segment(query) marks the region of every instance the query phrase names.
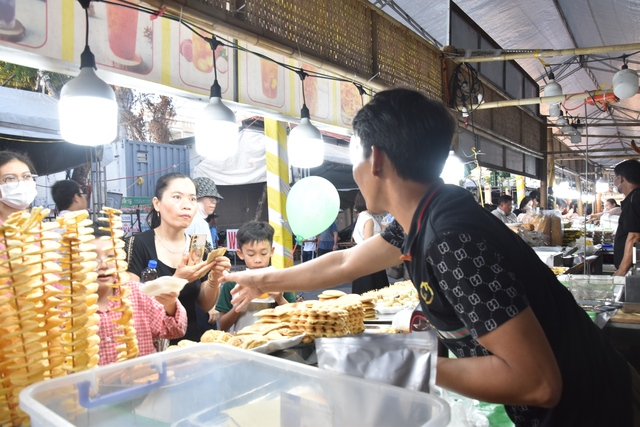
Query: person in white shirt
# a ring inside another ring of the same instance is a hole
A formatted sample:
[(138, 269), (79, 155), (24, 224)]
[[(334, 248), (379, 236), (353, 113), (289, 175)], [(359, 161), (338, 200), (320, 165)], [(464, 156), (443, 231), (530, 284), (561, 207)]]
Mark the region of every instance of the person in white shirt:
[(214, 181), (206, 177), (199, 177), (193, 179), (196, 185), (196, 195), (198, 208), (190, 225), (186, 230), (187, 235), (192, 235), (197, 233), (206, 235), (210, 248), (214, 247), (209, 225), (206, 219), (210, 215), (214, 213), (218, 201), (224, 199), (218, 191)]
[(514, 223), (518, 222), (516, 215), (512, 212), (512, 208), (513, 200), (511, 196), (504, 194), (500, 196), (498, 203), (498, 207), (491, 212), (495, 216), (500, 219), (504, 223)]

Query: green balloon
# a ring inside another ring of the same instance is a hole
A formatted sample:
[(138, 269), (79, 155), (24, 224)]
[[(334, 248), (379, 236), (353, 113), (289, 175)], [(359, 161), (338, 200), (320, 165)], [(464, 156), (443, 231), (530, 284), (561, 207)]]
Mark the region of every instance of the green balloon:
[(318, 235), (330, 227), (335, 220), (339, 211), (340, 201), (338, 192), (332, 183), (322, 177), (312, 176), (302, 179), (293, 185), (287, 197), (286, 206), (286, 213), (290, 228), (295, 235), (305, 239)]

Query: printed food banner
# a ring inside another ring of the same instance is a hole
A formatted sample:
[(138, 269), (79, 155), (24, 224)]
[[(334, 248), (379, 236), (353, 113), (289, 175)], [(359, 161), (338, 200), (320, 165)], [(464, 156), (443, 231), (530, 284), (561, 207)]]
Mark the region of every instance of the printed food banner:
[[(118, 5), (91, 2), (89, 10), (89, 45), (96, 58), (99, 75), (108, 82), (145, 90), (158, 84), (175, 89), (172, 93), (189, 92), (201, 95), (206, 101), (214, 79), (213, 64), (214, 53), (204, 39), (181, 23)], [(0, 0), (0, 60), (58, 72), (77, 74), (85, 37), (85, 13), (77, 0)], [(221, 46), (215, 53), (218, 80), (222, 90), (223, 98), (285, 114), (294, 117), (299, 117), (302, 102), (301, 82), (297, 73), (252, 54)], [(353, 83), (308, 77), (304, 81), (306, 102), (313, 120), (348, 128), (354, 115), (362, 103), (361, 97)], [(301, 64), (274, 53), (246, 45), (249, 50), (261, 53), (280, 62), (300, 69)], [(327, 73), (304, 64), (305, 70)], [(234, 67), (237, 55), (238, 70)], [(238, 93), (233, 92), (237, 85)]]

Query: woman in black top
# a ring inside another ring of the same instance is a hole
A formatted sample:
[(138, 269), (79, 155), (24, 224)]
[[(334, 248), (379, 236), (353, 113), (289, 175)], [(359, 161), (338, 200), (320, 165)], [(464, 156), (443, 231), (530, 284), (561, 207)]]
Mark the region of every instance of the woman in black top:
[[(211, 264), (202, 263), (191, 266), (187, 265), (189, 236), (184, 231), (189, 226), (197, 209), (196, 190), (195, 185), (189, 177), (180, 173), (171, 173), (161, 177), (157, 182), (152, 208), (147, 220), (151, 229), (130, 238), (127, 243), (128, 269), (132, 280), (140, 281), (141, 273), (147, 266), (149, 260), (158, 260), (157, 270), (159, 276), (173, 276), (189, 280), (179, 295), (179, 300), (186, 309), (188, 318), (187, 332), (183, 338), (199, 342), (201, 334), (197, 326), (196, 311), (196, 303), (206, 312), (215, 306), (219, 294), (218, 279), (225, 270), (229, 270), (231, 265), (227, 257), (219, 257)], [(200, 280), (211, 271), (207, 280)]]

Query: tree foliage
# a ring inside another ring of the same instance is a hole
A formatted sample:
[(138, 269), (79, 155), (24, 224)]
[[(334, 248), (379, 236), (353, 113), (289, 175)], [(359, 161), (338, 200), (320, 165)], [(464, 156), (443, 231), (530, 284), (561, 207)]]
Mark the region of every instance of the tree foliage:
[(0, 61), (0, 86), (2, 86), (31, 91), (39, 91), (43, 90), (51, 96), (58, 98), (60, 90), (64, 84), (73, 77), (62, 74), (50, 72), (22, 66), (6, 62)]
[(166, 96), (149, 94), (134, 91), (128, 88), (120, 87), (116, 87), (116, 97), (119, 107), (120, 119), (119, 121), (126, 131), (128, 138), (134, 140), (148, 142), (168, 143), (172, 140), (170, 130), (176, 112), (171, 98)]

